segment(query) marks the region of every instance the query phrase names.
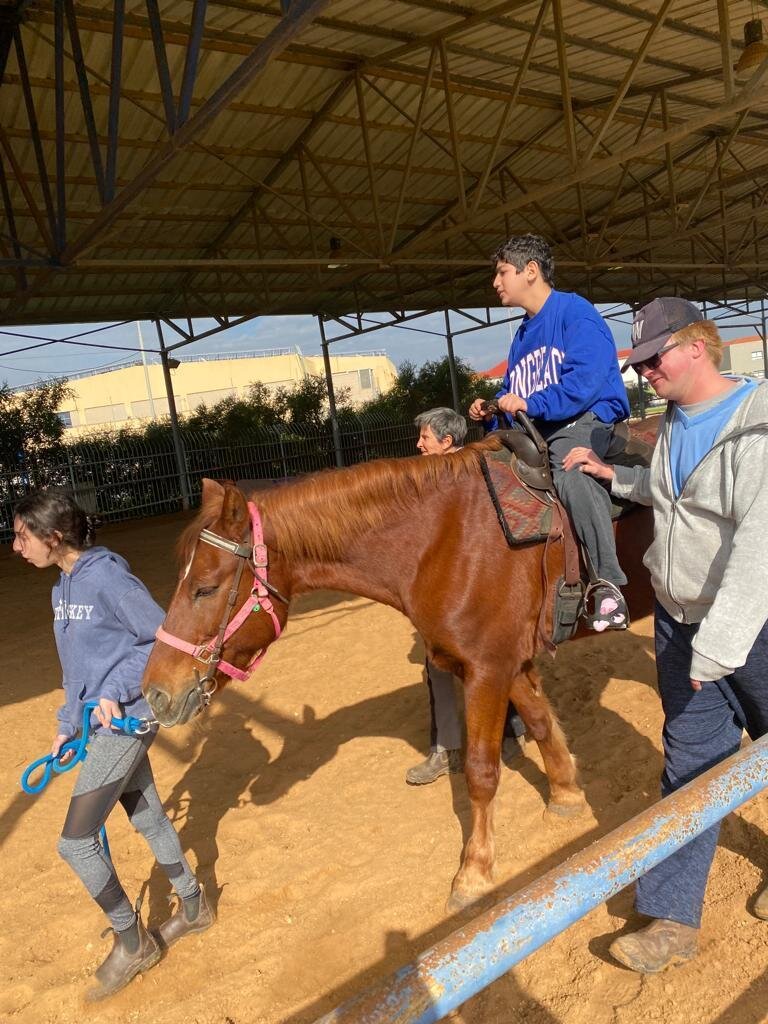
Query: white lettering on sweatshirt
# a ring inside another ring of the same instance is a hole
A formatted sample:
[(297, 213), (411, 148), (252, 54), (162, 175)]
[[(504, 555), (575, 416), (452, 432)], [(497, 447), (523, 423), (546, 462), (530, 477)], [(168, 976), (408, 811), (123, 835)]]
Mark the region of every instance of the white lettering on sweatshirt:
[(66, 605), (60, 599), (54, 610), (54, 618), (56, 621), (67, 620), (91, 620), (91, 613), (94, 607), (93, 605), (73, 604)]

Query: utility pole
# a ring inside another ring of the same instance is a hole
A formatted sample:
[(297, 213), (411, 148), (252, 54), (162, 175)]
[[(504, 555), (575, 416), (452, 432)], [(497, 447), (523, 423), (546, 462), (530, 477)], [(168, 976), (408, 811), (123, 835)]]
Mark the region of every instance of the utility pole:
[(318, 321), (320, 329), (322, 350), (323, 356), (329, 404), (329, 408), (336, 465), (339, 469), (344, 465), (340, 430), (337, 415), (335, 396), (329, 353), (329, 344), (326, 338), (322, 314), (318, 314)]
[(190, 508), (190, 503), (191, 494), (187, 475), (185, 455), (180, 431), (170, 370), (179, 366), (178, 360), (169, 358), (169, 354), (165, 344), (160, 321), (155, 321), (158, 338), (164, 378), (177, 468), (180, 486), (182, 509), (186, 511)]
[(152, 393), (150, 376), (148, 366), (141, 328), (141, 324), (139, 320), (136, 323), (143, 367), (144, 371), (145, 383), (149, 405), (150, 416), (153, 421), (157, 419), (155, 406)]

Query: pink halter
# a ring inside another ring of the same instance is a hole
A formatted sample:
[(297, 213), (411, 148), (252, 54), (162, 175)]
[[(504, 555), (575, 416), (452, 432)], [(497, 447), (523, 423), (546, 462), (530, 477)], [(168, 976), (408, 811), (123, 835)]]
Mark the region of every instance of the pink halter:
[[(229, 596), (227, 607), (217, 635), (204, 643), (196, 645), (170, 634), (161, 625), (154, 634), (158, 640), (173, 648), (189, 655), (208, 666), (206, 674), (200, 682), (201, 696), (206, 698), (206, 704), (216, 687), (214, 676), (217, 670), (232, 678), (245, 681), (267, 653), (265, 648), (261, 648), (243, 671), (221, 658), (224, 645), (253, 612), (263, 610), (272, 618), (276, 640), (281, 636), (281, 626), (269, 596), (267, 579), (268, 553), (263, 538), (263, 531), (259, 510), (254, 503), (248, 502), (252, 533), (252, 546), (227, 539), (206, 529), (201, 530), (199, 540), (230, 552), (241, 559)], [(247, 561), (252, 565), (254, 581), (249, 597), (234, 616), (229, 619), (236, 601), (242, 574)]]

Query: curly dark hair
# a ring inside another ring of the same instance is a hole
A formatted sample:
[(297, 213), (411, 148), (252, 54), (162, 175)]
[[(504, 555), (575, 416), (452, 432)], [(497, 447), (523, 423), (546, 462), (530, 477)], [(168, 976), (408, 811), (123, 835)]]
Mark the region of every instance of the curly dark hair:
[(543, 279), (549, 286), (554, 287), (554, 260), (550, 245), (543, 237), (532, 234), (527, 234), (511, 237), (495, 251), (492, 257), (494, 267), (503, 262), (514, 266), (518, 271), (522, 271), (527, 264), (532, 261), (538, 264)]
[(57, 532), (61, 537), (61, 543), (78, 551), (92, 546), (95, 539), (96, 527), (101, 524), (97, 518), (86, 513), (76, 502), (73, 496), (67, 491), (53, 488), (30, 493), (19, 501), (14, 510), (14, 515), (20, 519), (31, 533), (42, 540), (47, 541)]

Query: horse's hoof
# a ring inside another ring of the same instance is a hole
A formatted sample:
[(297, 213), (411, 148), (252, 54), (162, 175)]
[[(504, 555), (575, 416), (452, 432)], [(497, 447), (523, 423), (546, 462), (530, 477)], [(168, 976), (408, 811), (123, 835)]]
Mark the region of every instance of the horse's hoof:
[(586, 811), (587, 807), (586, 800), (575, 804), (566, 804), (550, 801), (544, 812), (544, 821), (551, 820), (561, 821), (580, 817)]
[(446, 913), (451, 914), (459, 913), (469, 908), (482, 899), (485, 893), (481, 892), (473, 894), (458, 892), (452, 892), (447, 901), (445, 907)]

